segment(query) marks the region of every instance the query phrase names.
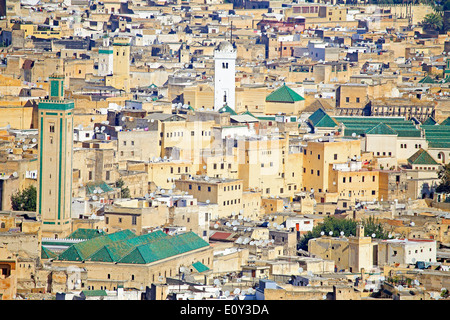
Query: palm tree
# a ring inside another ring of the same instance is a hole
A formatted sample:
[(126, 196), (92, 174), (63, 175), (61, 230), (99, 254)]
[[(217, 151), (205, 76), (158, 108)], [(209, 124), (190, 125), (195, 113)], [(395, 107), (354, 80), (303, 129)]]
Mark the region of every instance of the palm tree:
[(422, 20), (422, 25), (425, 31), (426, 30), (433, 30), (440, 31), (443, 27), (443, 17), (441, 14), (437, 13), (430, 13), (425, 16), (423, 22)]

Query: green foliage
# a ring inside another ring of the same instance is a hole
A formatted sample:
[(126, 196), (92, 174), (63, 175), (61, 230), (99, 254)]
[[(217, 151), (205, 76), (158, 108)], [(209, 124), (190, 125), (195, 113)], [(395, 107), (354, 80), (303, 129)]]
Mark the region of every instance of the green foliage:
[(425, 30), (434, 30), (439, 31), (443, 30), (443, 15), (439, 13), (430, 13), (425, 16), (423, 22), (422, 20), (422, 25)]
[(450, 193), (450, 163), (445, 165), (444, 165), (442, 169), (438, 172), (438, 176), (441, 181), (440, 182), (436, 189), (436, 192), (441, 193)]
[[(333, 232), (332, 236), (339, 237), (342, 230), (345, 236), (351, 236), (356, 234), (356, 228), (358, 224), (355, 220), (342, 219), (338, 219), (334, 217), (326, 217), (323, 222), (319, 225), (315, 226), (312, 231), (307, 233), (300, 239), (298, 244), (298, 248), (304, 250), (308, 250), (308, 242), (310, 239), (317, 238), (321, 236), (321, 232), (328, 236), (330, 231)], [(362, 221), (362, 225), (364, 226), (364, 230), (365, 236), (372, 236), (372, 234), (375, 234), (375, 238), (384, 239), (388, 239), (388, 232), (386, 232), (380, 223), (374, 217), (370, 217), (367, 219)]]
[(124, 182), (120, 177), (119, 180), (116, 181), (115, 184), (116, 187), (121, 189), (121, 198), (130, 198), (130, 191), (128, 187), (126, 187)]
[(37, 191), (35, 187), (33, 186), (29, 186), (29, 187), (12, 195), (11, 198), (12, 209), (16, 211), (36, 211)]

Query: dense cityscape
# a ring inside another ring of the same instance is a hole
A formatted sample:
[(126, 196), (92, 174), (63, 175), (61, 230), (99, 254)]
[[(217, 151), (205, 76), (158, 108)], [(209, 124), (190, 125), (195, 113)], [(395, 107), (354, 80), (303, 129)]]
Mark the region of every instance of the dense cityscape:
[[(450, 278), (450, 2), (317, 0), (311, 3), (298, 0), (5, 0), (0, 2), (0, 300), (250, 300), (449, 300)], [(214, 308), (196, 309), (181, 309), (180, 315), (212, 315)], [(264, 305), (248, 305), (248, 313), (270, 314)], [(243, 306), (222, 310), (244, 312)]]

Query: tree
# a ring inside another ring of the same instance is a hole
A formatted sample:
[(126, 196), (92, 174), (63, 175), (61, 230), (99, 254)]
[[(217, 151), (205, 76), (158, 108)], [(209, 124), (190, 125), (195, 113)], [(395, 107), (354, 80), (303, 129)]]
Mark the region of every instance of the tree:
[(124, 182), (120, 177), (119, 180), (116, 181), (115, 184), (116, 187), (121, 189), (121, 198), (130, 198), (130, 191), (128, 187), (126, 187)]
[(439, 31), (443, 29), (443, 18), (442, 14), (436, 13), (430, 13), (425, 16), (424, 19), (421, 24), (425, 30), (434, 30)]
[(441, 193), (450, 193), (450, 163), (445, 165), (444, 165), (442, 169), (438, 171), (438, 176), (441, 181), (440, 182), (436, 189), (436, 192)]
[(11, 198), (12, 209), (16, 211), (36, 211), (36, 207), (37, 193), (36, 189), (34, 186), (30, 186), (21, 191), (19, 191), (12, 195)]
[[(330, 230), (332, 232), (332, 236), (340, 236), (342, 231), (344, 236), (356, 235), (356, 228), (358, 224), (355, 220), (342, 219), (338, 219), (334, 217), (326, 217), (323, 222), (319, 225), (315, 226), (312, 231), (307, 233), (299, 240), (298, 247), (299, 249), (306, 250), (308, 249), (308, 241), (311, 239), (320, 237), (322, 232), (326, 235), (329, 235)], [(372, 217), (367, 217), (369, 218), (365, 219), (360, 223), (364, 226), (364, 236), (372, 236), (372, 234), (375, 234), (375, 238), (384, 239), (388, 239), (388, 232), (384, 230), (381, 224), (378, 220)]]

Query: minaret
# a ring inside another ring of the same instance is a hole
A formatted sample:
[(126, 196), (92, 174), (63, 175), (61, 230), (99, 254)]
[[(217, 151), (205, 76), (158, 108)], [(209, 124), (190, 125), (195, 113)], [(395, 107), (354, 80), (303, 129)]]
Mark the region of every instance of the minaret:
[(214, 110), (217, 110), (226, 105), (234, 110), (235, 108), (235, 73), (236, 51), (230, 42), (226, 41), (222, 41), (214, 51), (215, 70), (214, 79)]
[(370, 270), (373, 266), (373, 250), (372, 241), (371, 237), (364, 236), (364, 226), (360, 224), (356, 226), (356, 237), (349, 237), (349, 267), (352, 272), (361, 272), (361, 269)]
[(113, 39), (112, 48), (112, 76), (109, 75), (105, 76), (105, 84), (113, 86), (117, 89), (123, 90), (128, 93), (130, 90), (130, 39), (126, 37), (117, 37)]
[(40, 100), (38, 107), (39, 119), (39, 178), (37, 204), (37, 212), (42, 221), (42, 237), (64, 238), (71, 233), (71, 206), (73, 135), (73, 114), (74, 102), (71, 100), (65, 100), (64, 97), (63, 75), (52, 75), (50, 78), (50, 92), (49, 99)]

